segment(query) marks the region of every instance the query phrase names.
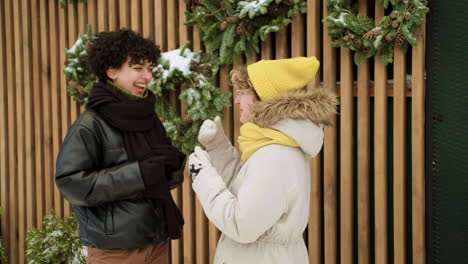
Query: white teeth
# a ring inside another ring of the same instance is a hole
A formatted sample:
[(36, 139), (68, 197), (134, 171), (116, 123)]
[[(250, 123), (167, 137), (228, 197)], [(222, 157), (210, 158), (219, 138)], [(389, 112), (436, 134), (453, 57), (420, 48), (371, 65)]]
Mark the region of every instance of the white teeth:
[(135, 85), (142, 88), (146, 88), (146, 85), (142, 84), (137, 84)]

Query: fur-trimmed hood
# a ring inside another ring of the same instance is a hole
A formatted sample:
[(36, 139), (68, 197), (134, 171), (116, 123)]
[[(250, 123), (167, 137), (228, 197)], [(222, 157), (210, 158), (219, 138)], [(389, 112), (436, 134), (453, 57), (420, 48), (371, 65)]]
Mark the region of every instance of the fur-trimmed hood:
[(336, 113), (336, 107), (338, 103), (338, 99), (334, 92), (326, 88), (309, 88), (305, 87), (291, 92), (285, 96), (266, 101), (261, 101), (253, 105), (250, 111), (250, 121), (262, 127), (270, 127), (278, 122), (278, 121), (287, 119), (302, 120), (308, 120), (318, 124), (330, 124), (330, 122)]

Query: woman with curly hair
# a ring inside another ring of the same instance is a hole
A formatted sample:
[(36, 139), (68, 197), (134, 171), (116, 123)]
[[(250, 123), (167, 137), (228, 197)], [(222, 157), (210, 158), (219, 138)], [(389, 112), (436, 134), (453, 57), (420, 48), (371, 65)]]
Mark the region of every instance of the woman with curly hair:
[(207, 151), (198, 148), (190, 155), (189, 162), (193, 179), (193, 188), (209, 220), (222, 232), (215, 255), (214, 263), (299, 264), (308, 263), (308, 254), (302, 235), (308, 223), (310, 191), (310, 170), (308, 157), (315, 157), (321, 149), (323, 142), (323, 128), (335, 114), (337, 101), (336, 97), (329, 89), (304, 87), (313, 79), (320, 65), (315, 57), (306, 58), (299, 57), (290, 59), (276, 60), (263, 60), (248, 66), (246, 71), (231, 71), (231, 81), (237, 92), (235, 103), (239, 105), (239, 113), (241, 125), (238, 139), (240, 154), (232, 145), (225, 135), (219, 118), (204, 121), (199, 133), (199, 141), (205, 146)]
[(155, 96), (147, 87), (152, 78), (152, 69), (160, 54), (160, 50), (153, 42), (130, 30), (124, 29), (112, 32), (101, 32), (91, 42), (88, 47), (88, 60), (89, 68), (98, 78), (91, 91), (85, 110), (72, 125), (61, 147), (56, 164), (56, 184), (63, 195), (72, 205), (79, 222), (79, 232), (82, 243), (88, 248), (87, 263), (169, 263), (168, 252), (168, 240), (180, 238), (183, 221), (182, 215), (171, 197), (170, 189), (182, 183), (185, 155), (172, 146), (161, 122), (155, 112)]

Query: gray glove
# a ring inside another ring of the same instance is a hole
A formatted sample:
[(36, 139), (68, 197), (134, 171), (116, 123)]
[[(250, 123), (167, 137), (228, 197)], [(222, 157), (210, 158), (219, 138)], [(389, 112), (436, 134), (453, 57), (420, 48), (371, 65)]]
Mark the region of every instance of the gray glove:
[(222, 125), (221, 120), (219, 116), (218, 116), (213, 120), (205, 120), (200, 128), (198, 136), (198, 141), (202, 144), (208, 149), (214, 148), (217, 144), (218, 144), (224, 139), (225, 135)]

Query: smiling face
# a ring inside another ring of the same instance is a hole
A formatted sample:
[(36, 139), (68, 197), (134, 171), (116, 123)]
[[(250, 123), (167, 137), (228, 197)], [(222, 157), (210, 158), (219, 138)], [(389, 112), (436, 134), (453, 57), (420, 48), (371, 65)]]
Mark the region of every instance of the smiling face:
[(241, 89), (242, 90), (237, 90), (237, 93), (235, 99), (235, 103), (239, 105), (239, 109), (240, 123), (243, 124), (247, 122), (249, 122), (250, 109), (251, 105), (256, 103), (258, 101), (253, 91), (249, 90)]
[(143, 96), (148, 84), (152, 78), (152, 74), (153, 64), (149, 61), (143, 60), (138, 63), (129, 64), (131, 58), (128, 58), (126, 62), (118, 69), (114, 68), (109, 68), (106, 72), (108, 76), (116, 85), (130, 94), (139, 96)]

